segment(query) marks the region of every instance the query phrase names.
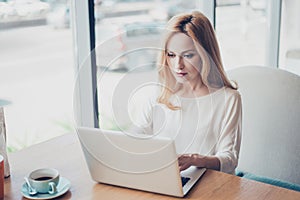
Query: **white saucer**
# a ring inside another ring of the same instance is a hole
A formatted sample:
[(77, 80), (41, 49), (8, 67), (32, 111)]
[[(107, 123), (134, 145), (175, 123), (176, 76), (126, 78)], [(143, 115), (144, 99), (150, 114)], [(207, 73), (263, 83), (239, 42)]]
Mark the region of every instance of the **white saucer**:
[(63, 177), (60, 177), (60, 179), (59, 183), (57, 187), (57, 193), (53, 194), (41, 194), (39, 193), (35, 195), (32, 195), (32, 196), (28, 194), (27, 185), (25, 182), (24, 185), (23, 183), (21, 192), (23, 196), (29, 199), (50, 199), (55, 198), (64, 194), (69, 190), (71, 185), (69, 180)]

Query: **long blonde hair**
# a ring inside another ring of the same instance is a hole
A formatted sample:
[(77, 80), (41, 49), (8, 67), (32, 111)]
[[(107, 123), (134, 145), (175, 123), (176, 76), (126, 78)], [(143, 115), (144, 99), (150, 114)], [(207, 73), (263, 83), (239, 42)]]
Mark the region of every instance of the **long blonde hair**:
[(166, 29), (167, 30), (159, 57), (158, 66), (158, 74), (160, 83), (163, 85), (161, 92), (158, 98), (158, 102), (164, 104), (169, 108), (173, 110), (179, 109), (179, 107), (175, 106), (170, 102), (170, 98), (176, 91), (176, 81), (168, 65), (167, 58), (167, 46), (170, 39), (174, 34), (179, 33), (184, 33), (192, 39), (196, 49), (199, 54), (202, 61), (202, 67), (200, 73), (203, 82), (208, 88), (212, 88), (216, 89), (224, 87), (223, 86), (232, 88), (233, 89), (237, 89), (237, 84), (230, 81), (227, 77), (222, 64), (218, 43), (212, 26), (209, 20), (201, 13), (197, 11), (193, 11), (192, 13), (188, 14), (182, 14), (174, 16), (168, 23)]

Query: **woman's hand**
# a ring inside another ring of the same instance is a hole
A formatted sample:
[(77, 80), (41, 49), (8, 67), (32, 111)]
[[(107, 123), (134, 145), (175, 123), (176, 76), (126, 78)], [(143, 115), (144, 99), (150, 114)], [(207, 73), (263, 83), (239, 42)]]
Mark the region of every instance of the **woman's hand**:
[(190, 166), (194, 166), (204, 168), (208, 168), (216, 170), (220, 170), (220, 162), (218, 158), (214, 156), (204, 156), (197, 154), (183, 154), (178, 156), (178, 162), (180, 171), (182, 171), (190, 167)]
[(178, 162), (180, 171), (182, 171), (190, 167), (191, 166), (196, 165), (196, 160), (197, 160), (199, 155), (197, 154), (183, 154), (178, 157)]
[(183, 154), (184, 155), (180, 155), (178, 158), (178, 160), (179, 170), (182, 171), (190, 167), (191, 165), (192, 167), (193, 161), (193, 160), (191, 155), (193, 154)]

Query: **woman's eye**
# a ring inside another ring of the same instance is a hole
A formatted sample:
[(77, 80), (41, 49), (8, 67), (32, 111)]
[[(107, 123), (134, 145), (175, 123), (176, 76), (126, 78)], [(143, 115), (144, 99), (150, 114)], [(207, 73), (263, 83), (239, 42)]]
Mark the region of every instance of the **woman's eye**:
[(183, 57), (187, 58), (191, 58), (195, 55), (193, 54), (186, 54), (184, 55), (183, 56)]
[(176, 55), (173, 53), (167, 53), (167, 56), (171, 58), (174, 58)]

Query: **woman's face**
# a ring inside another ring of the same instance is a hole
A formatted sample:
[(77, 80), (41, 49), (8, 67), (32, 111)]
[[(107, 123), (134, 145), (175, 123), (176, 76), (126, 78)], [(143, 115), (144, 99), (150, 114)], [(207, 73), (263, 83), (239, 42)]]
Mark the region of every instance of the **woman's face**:
[(177, 33), (172, 36), (167, 44), (167, 58), (168, 64), (176, 80), (181, 83), (197, 83), (201, 79), (200, 74), (201, 58), (197, 51), (191, 38), (183, 33)]

